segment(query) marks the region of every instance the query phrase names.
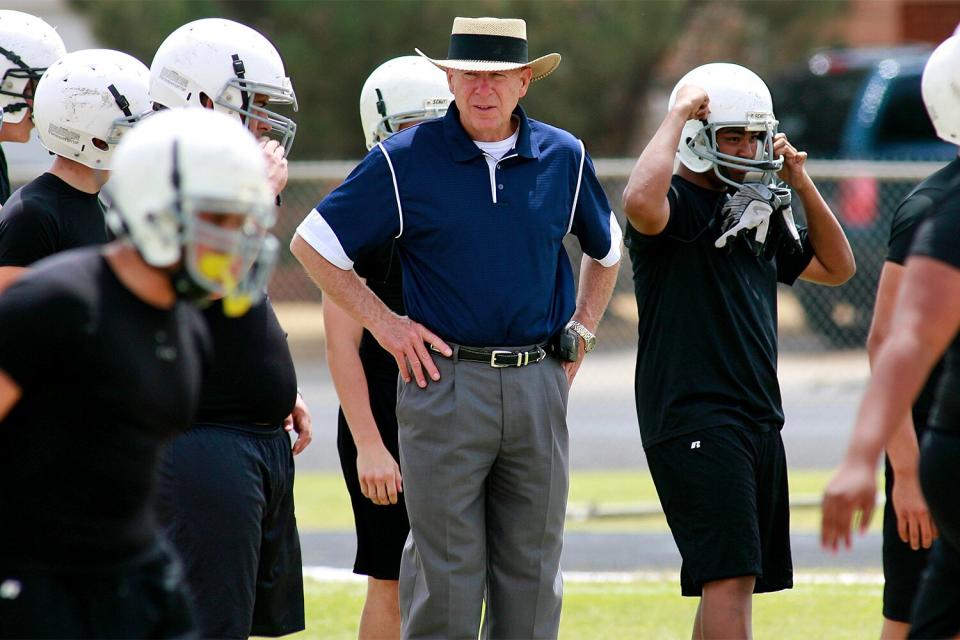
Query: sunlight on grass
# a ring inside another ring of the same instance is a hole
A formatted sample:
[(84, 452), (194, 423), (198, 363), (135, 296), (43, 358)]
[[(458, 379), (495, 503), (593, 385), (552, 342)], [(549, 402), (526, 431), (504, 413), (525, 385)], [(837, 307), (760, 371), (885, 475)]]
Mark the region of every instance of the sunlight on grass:
[[(600, 514), (624, 513), (630, 514), (642, 509), (647, 515), (628, 515), (612, 517), (567, 518), (567, 531), (667, 531), (666, 522), (659, 510), (659, 504), (652, 480), (646, 471), (580, 471), (571, 474), (569, 502), (571, 514), (585, 514), (591, 509)], [(341, 476), (337, 473), (299, 473), (296, 478), (295, 495), (298, 524), (301, 531), (352, 531), (354, 525), (348, 495)], [(792, 501), (799, 502), (808, 499), (818, 504), (824, 487), (833, 473), (829, 470), (797, 470), (790, 473), (790, 488)], [(791, 515), (791, 527), (793, 531), (812, 532), (818, 530), (821, 512), (817, 506), (793, 508)], [(879, 531), (881, 517), (874, 516), (870, 530)]]
[[(565, 640), (608, 638), (689, 638), (696, 599), (680, 597), (676, 579), (652, 579), (627, 582), (588, 583), (568, 581), (564, 588), (565, 595), (560, 637)], [(754, 602), (754, 635), (759, 638), (797, 639), (818, 638), (847, 639), (875, 636), (879, 627), (882, 586), (875, 584), (801, 584), (792, 590), (758, 596)], [(305, 584), (306, 594), (307, 631), (290, 637), (301, 639), (347, 640), (356, 637), (357, 624), (366, 588), (364, 583), (327, 583), (308, 579)]]

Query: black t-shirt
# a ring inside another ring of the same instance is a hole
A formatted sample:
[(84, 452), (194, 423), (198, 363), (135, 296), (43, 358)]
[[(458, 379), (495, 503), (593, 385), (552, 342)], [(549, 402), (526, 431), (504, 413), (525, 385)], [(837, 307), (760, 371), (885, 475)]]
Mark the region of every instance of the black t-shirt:
[[(367, 285), (385, 304), (390, 309), (401, 316), (405, 314), (402, 298), (402, 270), (395, 242), (365, 252), (355, 261), (354, 268), (358, 275), (366, 279)], [(376, 379), (395, 384), (398, 374), (396, 361), (392, 355), (381, 347), (372, 334), (364, 328), (359, 350), (365, 374), (368, 379)]]
[(51, 173), (44, 173), (15, 192), (0, 210), (0, 266), (26, 267), (43, 258), (62, 251), (79, 247), (106, 243), (108, 239), (103, 209), (97, 194), (89, 194), (76, 189)]
[[(937, 204), (951, 186), (960, 186), (960, 159), (955, 159), (944, 167), (928, 177), (915, 187), (899, 205), (894, 214), (891, 227), (887, 260), (896, 264), (903, 265), (907, 259), (916, 231), (931, 211), (935, 210)], [(942, 361), (937, 363), (913, 406), (912, 413), (915, 429), (922, 431), (928, 419), (933, 403), (937, 384), (943, 368)]]
[(755, 256), (739, 242), (729, 255), (713, 246), (719, 234), (719, 214), (727, 194), (697, 186), (676, 175), (669, 193), (670, 215), (666, 228), (656, 236), (643, 235), (628, 224), (626, 239), (630, 251), (639, 316), (639, 336), (635, 384), (638, 418), (644, 448), (701, 429), (717, 426), (740, 426), (761, 431), (782, 427), (784, 419), (777, 376), (777, 281), (791, 285), (807, 266), (813, 255), (805, 229), (800, 229), (804, 251), (793, 254), (782, 248), (772, 260)]
[(204, 379), (202, 398), (196, 421), (200, 423), (214, 423), (242, 428), (271, 429), (280, 425), (293, 409), (297, 391), (296, 373), (285, 333), (281, 327), (269, 301), (265, 299), (242, 316), (235, 318), (224, 316), (222, 302), (213, 302), (204, 313), (214, 344), (214, 360)]
[(9, 198), (11, 194), (11, 187), (9, 179), (7, 162), (1, 144), (0, 147), (0, 206), (2, 206)]
[(202, 369), (210, 353), (209, 336), (197, 309), (183, 302), (166, 311), (147, 304), (122, 285), (97, 248), (87, 248), (60, 254), (39, 264), (0, 296), (0, 367), (22, 388), (22, 396), (0, 425), (0, 566), (63, 569), (117, 567), (151, 551), (158, 542), (152, 517), (153, 471), (163, 442), (188, 427), (199, 400)]
[[(929, 257), (940, 261), (958, 270), (956, 276), (960, 278), (960, 185), (956, 185), (944, 194), (917, 231), (910, 255)], [(931, 429), (960, 432), (960, 334), (957, 334), (948, 348), (942, 362), (943, 372), (938, 381), (931, 416), (928, 424)]]

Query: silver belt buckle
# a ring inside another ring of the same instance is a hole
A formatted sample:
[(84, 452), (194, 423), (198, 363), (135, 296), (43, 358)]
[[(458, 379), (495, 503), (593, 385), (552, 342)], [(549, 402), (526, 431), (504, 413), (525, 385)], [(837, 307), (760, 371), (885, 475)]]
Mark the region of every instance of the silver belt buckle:
[(506, 355), (514, 355), (514, 352), (507, 350), (493, 350), (491, 353), (490, 366), (494, 368), (505, 368), (511, 366), (515, 366), (508, 364), (501, 364), (496, 362), (496, 356), (501, 354)]

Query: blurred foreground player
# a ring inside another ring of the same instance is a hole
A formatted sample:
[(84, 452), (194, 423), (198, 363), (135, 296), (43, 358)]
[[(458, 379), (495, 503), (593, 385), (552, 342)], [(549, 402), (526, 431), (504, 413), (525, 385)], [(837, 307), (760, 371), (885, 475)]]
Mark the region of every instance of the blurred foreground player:
[(189, 425), (198, 401), (203, 370), (209, 358), (209, 336), (192, 301), (231, 293), (228, 283), (240, 280), (260, 249), (273, 204), (262, 155), (254, 139), (225, 116), (197, 110), (165, 113), (133, 130), (117, 151), (110, 222), (121, 239), (101, 248), (82, 248), (47, 259), (9, 288), (0, 299), (0, 507), (0, 637), (180, 637), (192, 635), (191, 617), (178, 570), (163, 546), (151, 516), (154, 471), (161, 445)]

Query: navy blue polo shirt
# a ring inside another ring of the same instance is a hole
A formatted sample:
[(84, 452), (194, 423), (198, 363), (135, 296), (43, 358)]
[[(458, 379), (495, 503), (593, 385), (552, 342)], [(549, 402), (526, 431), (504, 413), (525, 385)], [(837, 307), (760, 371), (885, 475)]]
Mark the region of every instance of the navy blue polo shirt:
[(520, 122), (517, 144), (498, 163), (492, 175), (483, 153), (462, 127), (456, 105), (452, 105), (443, 119), (428, 121), (394, 135), (375, 146), (340, 187), (324, 198), (299, 226), (297, 233), (331, 263), (347, 271), (364, 252), (396, 240), (403, 271), (403, 297), (407, 314), (449, 342), (473, 346), (518, 346), (542, 342), (561, 330), (575, 310), (575, 292), (570, 262), (561, 241), (568, 232), (577, 236), (584, 252), (605, 266), (616, 264), (620, 257), (621, 232), (581, 141), (562, 130), (528, 118), (519, 106), (514, 113)]

